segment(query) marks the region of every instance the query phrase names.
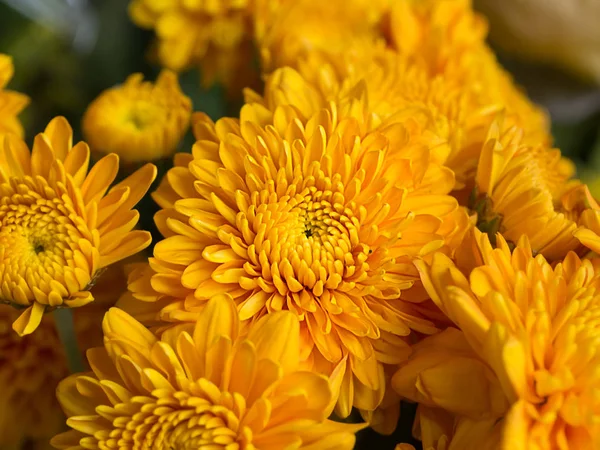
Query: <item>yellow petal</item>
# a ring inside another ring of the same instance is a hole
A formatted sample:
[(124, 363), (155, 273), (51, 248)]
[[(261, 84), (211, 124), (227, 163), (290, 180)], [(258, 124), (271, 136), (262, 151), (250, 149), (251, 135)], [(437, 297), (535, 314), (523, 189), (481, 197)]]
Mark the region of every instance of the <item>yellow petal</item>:
[(300, 333), (299, 322), (296, 316), (292, 313), (288, 311), (282, 311), (270, 314), (261, 318), (251, 329), (248, 335), (248, 339), (255, 345), (258, 359), (269, 359), (281, 365), (285, 372), (288, 373), (296, 369), (299, 363), (300, 339)]

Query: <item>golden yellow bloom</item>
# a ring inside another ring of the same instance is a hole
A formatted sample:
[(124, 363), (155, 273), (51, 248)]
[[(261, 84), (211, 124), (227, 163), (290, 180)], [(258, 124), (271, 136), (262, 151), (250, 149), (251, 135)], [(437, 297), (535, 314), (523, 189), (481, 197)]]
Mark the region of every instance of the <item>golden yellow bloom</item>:
[(502, 121), (496, 121), (492, 125), (480, 156), (474, 188), (469, 206), (478, 214), (478, 225), (482, 231), (488, 232), (492, 238), (500, 231), (506, 240), (516, 243), (522, 235), (528, 236), (533, 249), (553, 261), (563, 258), (569, 251), (578, 249), (581, 245), (575, 234), (578, 225), (566, 215), (559, 206), (561, 196), (573, 171), (573, 163), (563, 158), (558, 150), (549, 150), (543, 146), (529, 147), (522, 144), (522, 131), (514, 127), (502, 132)]
[(308, 116), (303, 116), (304, 93), (297, 91), (297, 100), (280, 98), (281, 103), (269, 111), (262, 103), (245, 104), (239, 120), (226, 118), (214, 123), (202, 113), (195, 116), (196, 143), (190, 156), (182, 156), (166, 177), (154, 197), (165, 210), (156, 216), (158, 225), (166, 239), (158, 243), (150, 264), (155, 274), (150, 277), (140, 274), (132, 291), (142, 301), (158, 300), (173, 299), (163, 310), (168, 322), (182, 322), (192, 320), (211, 296), (228, 293), (237, 303), (241, 320), (248, 321), (279, 310), (291, 310), (301, 319), (302, 355), (308, 367), (327, 374), (342, 361), (346, 361), (346, 372), (337, 411), (345, 418), (353, 405), (371, 411), (381, 402), (385, 389), (383, 363), (395, 364), (405, 358), (408, 348), (404, 339), (413, 329), (427, 334), (437, 331), (433, 323), (426, 318), (431, 308), (412, 262), (416, 258), (426, 258), (436, 250), (453, 251), (449, 242), (465, 230), (456, 225), (465, 214), (449, 194), (454, 185), (453, 172), (431, 161), (427, 147), (411, 143), (406, 129), (399, 123), (371, 132), (366, 118), (368, 109), (363, 91), (341, 109), (334, 103)]
[(364, 426), (338, 423), (327, 420), (333, 403), (332, 386), (326, 377), (299, 369), (299, 360), (301, 340), (298, 319), (290, 312), (280, 312), (266, 316), (254, 323), (246, 336), (241, 331), (236, 306), (229, 295), (219, 295), (208, 302), (191, 333), (165, 334), (159, 339), (123, 311), (113, 308), (106, 314), (103, 325), (106, 346), (88, 351), (88, 359), (93, 372), (72, 376), (61, 382), (57, 391), (59, 401), (69, 418), (67, 423), (73, 430), (53, 438), (52, 443), (58, 449), (78, 448), (138, 447), (157, 448), (208, 448), (271, 449), (294, 448), (317, 449), (353, 449), (355, 432)]
[(0, 145), (2, 142), (2, 137), (6, 134), (15, 134), (21, 137), (23, 134), (23, 129), (17, 117), (20, 112), (25, 108), (29, 102), (29, 98), (22, 94), (4, 89), (12, 77), (14, 72), (13, 62), (10, 56), (0, 53)]
[(175, 73), (168, 71), (162, 71), (154, 84), (144, 80), (141, 74), (131, 75), (123, 85), (106, 90), (90, 104), (83, 118), (82, 127), (85, 138), (93, 150), (104, 154), (115, 153), (125, 162), (151, 161), (171, 156), (176, 150), (179, 143), (188, 130), (192, 108), (191, 100), (182, 93)]
[(130, 17), (138, 26), (149, 29), (154, 29), (156, 35), (158, 59), (163, 66), (171, 70), (180, 71), (192, 66), (201, 65), (205, 84), (211, 84), (217, 76), (228, 85), (236, 83), (239, 76), (246, 77), (251, 68), (251, 59), (252, 51), (249, 41), (252, 35), (251, 6), (252, 2), (248, 0), (195, 1), (183, 0), (174, 0), (159, 2), (152, 0), (131, 0), (129, 7)]
[(95, 300), (89, 289), (105, 267), (140, 251), (150, 245), (151, 237), (148, 232), (133, 230), (139, 218), (139, 212), (131, 209), (143, 196), (156, 176), (156, 169), (151, 163), (108, 190), (118, 172), (119, 160), (117, 155), (111, 154), (97, 162), (88, 173), (90, 152), (87, 144), (82, 142), (72, 146), (72, 129), (65, 119), (60, 117), (51, 121), (44, 132), (36, 136), (31, 153), (24, 141), (12, 136), (6, 136), (4, 147), (0, 152), (0, 300), (26, 309), (12, 326), (20, 335), (32, 333), (39, 324), (47, 308), (82, 306)]
[(312, 0), (291, 0), (278, 2), (271, 0), (258, 1), (255, 14), (256, 38), (261, 54), (263, 72), (269, 72), (285, 66), (297, 67), (302, 60), (314, 53), (320, 54), (333, 63), (342, 61), (352, 54), (361, 56), (368, 55), (374, 48), (383, 47), (385, 43), (379, 26), (379, 22), (390, 0), (359, 1), (343, 2)]
[[(487, 235), (475, 231), (474, 261), (478, 261), (467, 277), (445, 255), (437, 254), (431, 263), (417, 262), (424, 284), (435, 302), (461, 330), (448, 329), (444, 334), (425, 339), (391, 382), (400, 394), (430, 407), (439, 407), (483, 427), (479, 433), (471, 433), (472, 439), (491, 439), (500, 448), (515, 449), (538, 448), (542, 449), (561, 448), (565, 449), (596, 448), (600, 445), (600, 401), (597, 394), (600, 387), (598, 321), (600, 294), (600, 260), (583, 260), (571, 251), (562, 262), (552, 267), (542, 255), (535, 256), (526, 236), (522, 237), (513, 252), (501, 235), (497, 235), (497, 248), (493, 248)], [(458, 448), (481, 448), (472, 444)]]
[(472, 102), (469, 106), (471, 110), (479, 108), (483, 111), (492, 112), (507, 109), (507, 120), (525, 130), (527, 142), (542, 143), (548, 144), (551, 140), (548, 119), (545, 113), (532, 103), (518, 89), (507, 72), (502, 69), (491, 50), (486, 46), (487, 23), (483, 17), (474, 12), (471, 0), (399, 0), (394, 2), (389, 14), (390, 44), (399, 54), (417, 64), (422, 64), (433, 75), (441, 75), (449, 82), (455, 82), (464, 92), (469, 92)]
[[(67, 362), (63, 352), (63, 346), (56, 331), (52, 313), (45, 315), (35, 333), (20, 338), (11, 328), (11, 324), (19, 315), (19, 311), (8, 305), (0, 305), (0, 393), (0, 448), (19, 448), (19, 444), (33, 443), (43, 446), (55, 435), (64, 430), (64, 417), (55, 396), (57, 384), (68, 375)], [(126, 279), (122, 264), (111, 265), (92, 289), (96, 301), (74, 311), (76, 332), (79, 346), (82, 352), (94, 346), (102, 345), (102, 335), (101, 322), (104, 314), (126, 288)]]

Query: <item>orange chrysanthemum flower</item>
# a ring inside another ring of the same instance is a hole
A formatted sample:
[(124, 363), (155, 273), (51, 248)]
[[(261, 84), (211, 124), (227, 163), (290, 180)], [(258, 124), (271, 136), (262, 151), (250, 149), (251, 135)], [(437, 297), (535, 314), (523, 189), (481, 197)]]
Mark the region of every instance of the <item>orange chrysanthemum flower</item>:
[(130, 448), (216, 448), (277, 450), (285, 448), (320, 449), (326, 450), (354, 448), (354, 432), (365, 426), (338, 423), (326, 420), (333, 403), (332, 384), (323, 376), (300, 370), (300, 329), (296, 317), (291, 312), (281, 312), (269, 315), (256, 322), (245, 336), (241, 334), (237, 309), (230, 296), (222, 295), (210, 300), (199, 316), (192, 333), (165, 334), (159, 339), (120, 309), (111, 309), (105, 317), (103, 325), (106, 346), (88, 351), (88, 358), (93, 372), (69, 377), (60, 384), (57, 393), (62, 406), (69, 418), (67, 423), (73, 430), (53, 438), (52, 443), (58, 449), (125, 447)]
[(297, 104), (285, 98), (271, 112), (258, 102), (243, 107), (240, 120), (222, 119), (215, 123), (200, 113), (195, 119), (196, 142), (192, 154), (180, 156), (154, 196), (163, 209), (155, 219), (166, 239), (158, 243), (150, 263), (154, 275), (140, 274), (130, 288), (141, 301), (160, 300), (172, 299), (160, 312), (168, 323), (192, 320), (212, 295), (228, 293), (236, 300), (241, 320), (252, 320), (279, 310), (291, 310), (301, 319), (303, 359), (316, 370), (328, 373), (342, 361), (347, 361), (346, 373), (337, 412), (345, 418), (353, 405), (371, 411), (380, 403), (385, 389), (383, 363), (397, 363), (405, 357), (408, 347), (403, 338), (413, 329), (428, 334), (437, 330), (428, 317), (427, 295), (418, 287), (418, 274), (412, 263), (415, 258), (426, 258), (434, 251), (444, 249), (451, 254), (452, 240), (465, 229), (457, 225), (466, 216), (449, 194), (455, 182), (451, 171), (431, 161), (427, 147), (411, 143), (406, 129), (399, 123), (372, 132), (366, 121), (368, 108), (361, 92), (341, 110), (334, 103), (310, 116), (303, 116), (301, 103), (305, 100), (299, 91)]
[(116, 153), (125, 162), (151, 161), (171, 156), (176, 150), (179, 143), (188, 130), (192, 108), (191, 100), (181, 92), (176, 75), (169, 71), (162, 71), (155, 83), (144, 82), (141, 74), (131, 75), (123, 85), (112, 88), (104, 92), (90, 104), (83, 117), (82, 127), (85, 138), (93, 150), (103, 154)]
[(119, 160), (117, 155), (111, 154), (97, 162), (88, 173), (90, 153), (87, 145), (82, 142), (72, 147), (72, 131), (65, 118), (56, 118), (35, 139), (31, 153), (24, 141), (8, 135), (0, 154), (0, 300), (26, 309), (12, 326), (20, 335), (32, 333), (41, 322), (44, 312), (49, 308), (82, 306), (94, 300), (90, 288), (104, 268), (147, 247), (151, 241), (150, 233), (143, 231), (133, 231), (140, 214), (132, 208), (143, 196), (156, 176), (156, 167), (148, 164), (109, 190), (118, 172)]
[(131, 0), (129, 7), (130, 17), (138, 26), (149, 29), (154, 29), (157, 40), (156, 47), (158, 59), (164, 67), (179, 72), (191, 66), (201, 65), (204, 84), (209, 85), (218, 80), (230, 87), (243, 87), (249, 78), (248, 74), (252, 72), (253, 51), (251, 42), (252, 32), (251, 9), (253, 2), (249, 0), (226, 0), (206, 2), (202, 1), (173, 0), (166, 2), (158, 2), (151, 0)]
[(543, 146), (531, 147), (522, 144), (522, 130), (513, 127), (503, 132), (501, 122), (494, 122), (483, 147), (478, 165), (474, 188), (470, 201), (470, 206), (478, 215), (478, 225), (481, 230), (489, 233), (493, 241), (497, 232), (501, 233), (506, 240), (516, 243), (522, 235), (527, 235), (534, 251), (544, 254), (551, 261), (562, 259), (569, 251), (579, 249), (581, 244), (577, 237), (577, 225), (564, 211), (560, 204), (561, 195), (567, 186), (567, 182), (573, 171), (573, 163), (561, 157), (560, 151), (547, 149)]
[(17, 117), (20, 112), (25, 108), (29, 102), (29, 98), (22, 94), (4, 89), (12, 77), (14, 70), (12, 59), (7, 55), (0, 53), (0, 145), (2, 142), (1, 138), (7, 134), (14, 134), (18, 136), (23, 136), (23, 129)]
[[(58, 433), (64, 430), (64, 416), (57, 401), (55, 392), (59, 382), (69, 374), (63, 347), (56, 329), (53, 315), (49, 314), (45, 315), (35, 333), (20, 338), (10, 327), (19, 314), (18, 310), (8, 305), (0, 305), (0, 393), (0, 448), (20, 448), (32, 444), (36, 444), (45, 449), (49, 440)], [(102, 345), (102, 334), (101, 323), (104, 313), (113, 305), (120, 294), (127, 289), (126, 277), (123, 265), (119, 263), (110, 266), (92, 290), (95, 299), (93, 303), (74, 310), (74, 324), (79, 348), (83, 352), (89, 348)]]
[(600, 358), (598, 334), (600, 291), (600, 260), (582, 260), (573, 252), (553, 268), (542, 255), (535, 256), (527, 238), (523, 237), (512, 252), (502, 236), (497, 235), (497, 248), (493, 248), (487, 235), (475, 232), (473, 268), (463, 267), (469, 274), (468, 279), (445, 255), (437, 254), (431, 264), (417, 262), (423, 281), (432, 298), (462, 332), (450, 329), (419, 344), (411, 358), (394, 377), (392, 383), (399, 393), (428, 407), (442, 408), (458, 417), (463, 427), (470, 422), (471, 432), (461, 434), (463, 445), (456, 448), (493, 448), (479, 443), (492, 440), (495, 448), (562, 448), (566, 449), (597, 448), (600, 443), (600, 375), (597, 369)]

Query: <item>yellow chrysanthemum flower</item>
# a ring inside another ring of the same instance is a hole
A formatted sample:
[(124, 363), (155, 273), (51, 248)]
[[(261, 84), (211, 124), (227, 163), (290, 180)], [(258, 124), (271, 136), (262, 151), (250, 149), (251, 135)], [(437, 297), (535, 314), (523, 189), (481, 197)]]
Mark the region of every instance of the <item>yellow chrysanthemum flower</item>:
[(442, 248), (451, 254), (455, 237), (466, 230), (461, 221), (466, 215), (449, 194), (454, 185), (453, 172), (430, 160), (428, 147), (411, 143), (406, 129), (398, 123), (370, 132), (364, 92), (356, 92), (356, 97), (340, 110), (335, 103), (304, 117), (302, 104), (307, 98), (297, 91), (297, 100), (282, 97), (271, 112), (261, 102), (243, 106), (240, 119), (220, 119), (216, 124), (203, 114), (196, 115), (195, 132), (197, 140), (191, 155), (181, 156), (153, 196), (164, 209), (155, 219), (166, 239), (158, 243), (150, 263), (154, 276), (140, 275), (131, 290), (142, 301), (158, 300), (172, 299), (163, 310), (168, 322), (191, 321), (212, 295), (228, 293), (235, 299), (242, 320), (255, 320), (265, 314), (281, 310), (292, 310), (301, 320), (303, 359), (314, 369), (328, 374), (341, 361), (346, 361), (346, 373), (337, 412), (345, 418), (353, 405), (371, 411), (380, 403), (385, 390), (383, 363), (397, 363), (405, 357), (408, 347), (404, 339), (413, 329), (428, 334), (437, 330), (427, 316), (430, 308), (412, 262)]
[(252, 22), (250, 18), (252, 1), (248, 0), (195, 1), (183, 0), (175, 0), (159, 2), (152, 0), (131, 0), (129, 7), (130, 17), (138, 26), (149, 29), (154, 29), (157, 40), (157, 56), (162, 66), (175, 71), (180, 71), (192, 66), (200, 65), (205, 84), (211, 84), (218, 79), (228, 85), (234, 85), (238, 82), (237, 77), (247, 78), (248, 73), (251, 69), (252, 49), (250, 42), (252, 35)]
[(532, 103), (517, 88), (508, 73), (501, 68), (493, 53), (486, 44), (487, 24), (484, 18), (473, 10), (471, 0), (399, 0), (394, 2), (389, 14), (390, 44), (401, 55), (416, 64), (423, 65), (433, 75), (441, 75), (448, 81), (455, 82), (464, 92), (470, 92), (473, 103), (470, 108), (480, 108), (485, 111), (505, 109), (512, 124), (522, 127), (527, 133), (525, 137), (533, 142), (551, 143), (548, 118), (545, 113)]
[(23, 129), (17, 117), (20, 112), (25, 108), (29, 102), (29, 98), (22, 94), (4, 89), (12, 77), (14, 72), (13, 62), (10, 56), (0, 53), (0, 145), (2, 142), (2, 137), (7, 134), (15, 134), (21, 137), (23, 136)]
[[(470, 438), (461, 448), (536, 448), (591, 449), (600, 446), (600, 374), (597, 369), (600, 358), (598, 334), (600, 295), (600, 260), (581, 260), (573, 251), (554, 267), (541, 255), (535, 256), (526, 237), (522, 237), (513, 252), (501, 235), (497, 235), (497, 247), (493, 248), (487, 235), (475, 231), (472, 262), (475, 268), (464, 267), (469, 278), (442, 254), (434, 256), (432, 263), (417, 262), (424, 284), (435, 302), (461, 330), (449, 329), (440, 335), (425, 339), (393, 378), (392, 384), (400, 394), (426, 406), (445, 409), (480, 431), (463, 434), (462, 439)], [(475, 444), (492, 439), (494, 447)]]
[(108, 190), (118, 172), (119, 160), (117, 155), (111, 154), (97, 162), (88, 173), (90, 153), (87, 144), (82, 142), (72, 146), (72, 129), (63, 117), (51, 121), (44, 132), (36, 136), (31, 153), (24, 141), (8, 135), (0, 154), (0, 300), (26, 309), (14, 323), (13, 328), (21, 335), (32, 333), (41, 321), (47, 308), (83, 306), (95, 299), (89, 289), (104, 268), (147, 247), (152, 240), (149, 232), (133, 230), (140, 214), (131, 208), (142, 198), (156, 176), (156, 168), (150, 163)]
[[(59, 382), (70, 374), (52, 314), (45, 315), (35, 333), (20, 338), (10, 327), (19, 314), (18, 310), (8, 305), (0, 305), (0, 393), (0, 449), (21, 448), (30, 444), (35, 444), (43, 448), (53, 436), (64, 430), (64, 416), (56, 399), (55, 392)], [(82, 352), (102, 344), (102, 334), (101, 323), (103, 315), (127, 287), (123, 264), (111, 265), (92, 289), (96, 301), (74, 311), (74, 321), (78, 345)]]
[(165, 334), (159, 339), (123, 311), (113, 308), (106, 314), (103, 325), (106, 346), (88, 351), (88, 359), (93, 372), (72, 376), (61, 382), (56, 393), (68, 418), (67, 423), (73, 430), (53, 438), (52, 443), (58, 449), (123, 447), (172, 448), (227, 448), (277, 450), (285, 448), (320, 449), (353, 449), (355, 432), (365, 426), (338, 423), (326, 420), (333, 404), (332, 386), (326, 377), (299, 369), (301, 340), (299, 324), (292, 312), (281, 312), (269, 315), (254, 323), (246, 336), (241, 333), (237, 309), (230, 296), (222, 295), (210, 300), (199, 316), (192, 333)]
[(86, 140), (92, 149), (103, 154), (115, 153), (125, 162), (153, 161), (171, 156), (175, 152), (180, 141), (188, 130), (192, 111), (192, 102), (180, 89), (176, 74), (169, 71), (162, 71), (154, 84), (144, 80), (141, 74), (131, 75), (123, 85), (106, 90), (90, 104), (83, 117), (82, 128)]
[(484, 43), (487, 32), (487, 24), (484, 18), (473, 10), (471, 0), (398, 0), (393, 2), (388, 14), (389, 28), (388, 43), (401, 54), (409, 57), (416, 62), (424, 62), (431, 73), (446, 73), (472, 63), (476, 57), (474, 50)]
[(481, 230), (489, 233), (493, 240), (498, 230), (508, 242), (516, 243), (522, 235), (528, 236), (533, 250), (542, 254), (552, 261), (562, 259), (569, 251), (576, 250), (581, 246), (580, 241), (576, 236), (577, 225), (560, 206), (560, 198), (574, 169), (573, 163), (561, 157), (560, 151), (547, 149), (543, 146), (531, 147), (522, 144), (522, 131), (514, 127), (502, 132), (502, 121), (496, 121), (492, 125), (480, 156), (475, 181), (475, 187), (470, 198), (470, 206), (478, 215), (478, 225)]
[(388, 6), (389, 0), (338, 2), (329, 2), (317, 0), (297, 0), (276, 2), (272, 0), (259, 0), (255, 13), (256, 39), (261, 55), (263, 72), (269, 72), (285, 66), (297, 67), (301, 61), (315, 52), (321, 54), (333, 63), (342, 61), (350, 55), (368, 55), (376, 48), (385, 46), (385, 41), (380, 29), (379, 23)]

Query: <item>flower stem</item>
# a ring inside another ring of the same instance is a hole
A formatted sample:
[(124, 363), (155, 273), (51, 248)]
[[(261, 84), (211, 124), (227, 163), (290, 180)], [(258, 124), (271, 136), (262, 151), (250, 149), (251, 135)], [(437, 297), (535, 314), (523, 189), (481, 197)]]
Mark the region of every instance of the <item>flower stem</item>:
[(53, 312), (57, 330), (60, 340), (63, 346), (70, 373), (77, 373), (85, 371), (84, 364), (81, 352), (78, 346), (73, 317), (73, 313), (71, 308), (57, 308)]

